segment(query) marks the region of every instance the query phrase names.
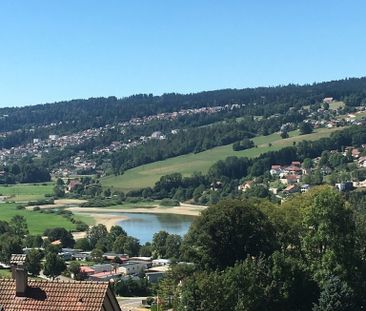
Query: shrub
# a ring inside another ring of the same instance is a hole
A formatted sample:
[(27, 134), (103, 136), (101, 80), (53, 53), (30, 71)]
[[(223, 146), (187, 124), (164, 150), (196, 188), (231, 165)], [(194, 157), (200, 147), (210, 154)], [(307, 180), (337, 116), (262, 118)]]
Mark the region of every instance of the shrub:
[(163, 199), (162, 201), (161, 199), (160, 205), (163, 206), (171, 206), (169, 207), (176, 206), (180, 206), (180, 205), (179, 201), (171, 199)]

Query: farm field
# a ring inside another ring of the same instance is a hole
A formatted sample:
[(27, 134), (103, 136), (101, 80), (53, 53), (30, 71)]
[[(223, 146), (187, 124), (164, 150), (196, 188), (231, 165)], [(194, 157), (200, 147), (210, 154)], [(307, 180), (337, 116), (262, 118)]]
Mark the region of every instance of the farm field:
[[(43, 213), (22, 209), (20, 210), (16, 208), (17, 204), (11, 203), (4, 203), (0, 205), (0, 220), (9, 221), (13, 216), (17, 215), (24, 216), (27, 222), (28, 228), (31, 234), (42, 234), (45, 229), (49, 228), (62, 227), (68, 230), (75, 230), (75, 225), (65, 218), (59, 215), (48, 213), (50, 214)], [(75, 215), (75, 219), (76, 218), (90, 224), (92, 222), (91, 217), (85, 216)]]
[(333, 132), (343, 128), (333, 128), (331, 129), (321, 128), (310, 134), (300, 136), (297, 130), (289, 133), (290, 138), (282, 139), (278, 132), (267, 136), (257, 136), (253, 140), (257, 147), (241, 151), (233, 151), (232, 144), (218, 147), (196, 154), (188, 154), (144, 165), (128, 170), (122, 176), (107, 176), (101, 180), (103, 186), (127, 192), (134, 189), (145, 187), (153, 186), (155, 182), (159, 180), (161, 176), (177, 172), (181, 173), (184, 176), (188, 176), (195, 172), (199, 171), (206, 173), (212, 164), (229, 156), (247, 157), (250, 158), (256, 157), (265, 152), (277, 150), (303, 140), (316, 140), (328, 136)]
[(21, 202), (33, 201), (45, 198), (45, 194), (52, 194), (54, 185), (53, 183), (44, 183), (40, 184), (26, 184), (2, 185), (0, 187), (0, 195), (5, 196), (11, 196), (10, 201)]

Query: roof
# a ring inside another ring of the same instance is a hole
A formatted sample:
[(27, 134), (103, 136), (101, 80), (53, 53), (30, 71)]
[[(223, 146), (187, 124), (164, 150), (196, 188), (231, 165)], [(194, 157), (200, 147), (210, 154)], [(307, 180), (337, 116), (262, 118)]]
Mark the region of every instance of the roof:
[(81, 266), (80, 269), (81, 272), (88, 273), (95, 273), (95, 270), (87, 266)]
[[(115, 298), (110, 296), (109, 283), (105, 282), (72, 282), (50, 281), (29, 280), (27, 291), (25, 297), (15, 297), (16, 287), (15, 280), (7, 279), (0, 279), (0, 303), (4, 311), (31, 311), (35, 310), (40, 311), (50, 311), (54, 310), (73, 311), (101, 311), (106, 297), (112, 300), (111, 303), (115, 306)], [(119, 308), (114, 310), (121, 310)]]
[(283, 190), (284, 191), (290, 191), (296, 189), (296, 186), (294, 185), (290, 185)]
[(25, 263), (26, 259), (26, 254), (13, 254), (11, 255), (10, 264), (20, 265), (23, 265)]
[(281, 169), (281, 165), (273, 165), (272, 164), (271, 169)]
[(107, 272), (100, 272), (90, 275), (92, 277), (97, 278), (101, 278), (111, 276), (111, 277), (113, 276), (117, 276), (121, 274), (122, 273), (110, 271), (105, 271)]

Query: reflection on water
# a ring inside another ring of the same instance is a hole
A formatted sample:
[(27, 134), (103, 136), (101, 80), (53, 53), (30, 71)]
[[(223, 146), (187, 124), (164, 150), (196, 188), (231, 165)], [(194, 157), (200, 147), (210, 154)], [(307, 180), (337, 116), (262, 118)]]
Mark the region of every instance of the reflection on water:
[(194, 218), (193, 216), (178, 215), (166, 214), (148, 214), (126, 213), (122, 213), (123, 215), (128, 217), (128, 219), (123, 221), (119, 222), (119, 225), (131, 236), (135, 237), (139, 239), (141, 244), (143, 244), (147, 242), (151, 242), (154, 233), (158, 232), (162, 230), (166, 231), (172, 234), (177, 234), (182, 236), (186, 234)]

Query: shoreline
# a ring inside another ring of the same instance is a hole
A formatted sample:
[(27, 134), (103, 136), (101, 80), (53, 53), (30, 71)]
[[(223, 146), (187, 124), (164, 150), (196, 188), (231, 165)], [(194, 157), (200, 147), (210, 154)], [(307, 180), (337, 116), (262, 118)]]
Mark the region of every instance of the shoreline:
[[(118, 225), (122, 221), (128, 220), (128, 216), (123, 215), (123, 213), (131, 213), (154, 214), (167, 214), (198, 217), (201, 213), (201, 212), (207, 208), (207, 206), (187, 204), (182, 202), (180, 206), (172, 207), (163, 207), (156, 205), (149, 208), (144, 207), (138, 208), (115, 209), (98, 207), (78, 207), (72, 206), (66, 208), (75, 214), (83, 215), (87, 215), (91, 217), (95, 220), (95, 224), (104, 224), (109, 232), (112, 226)], [(86, 237), (86, 232), (76, 232), (73, 234), (75, 239), (80, 239)]]
[[(158, 206), (146, 208), (146, 207), (137, 208), (115, 209), (111, 208), (93, 207), (72, 207), (66, 208), (74, 213), (91, 213), (90, 216), (95, 217), (96, 215), (95, 213), (99, 213), (97, 215), (102, 216), (103, 214), (124, 213), (134, 213), (157, 214), (170, 214), (192, 216), (199, 216), (201, 212), (207, 208), (207, 206), (199, 206), (188, 204), (183, 203), (179, 206), (173, 207), (162, 207)], [(127, 217), (125, 216), (114, 215), (114, 216), (119, 217)], [(113, 215), (109, 216), (113, 217)]]

